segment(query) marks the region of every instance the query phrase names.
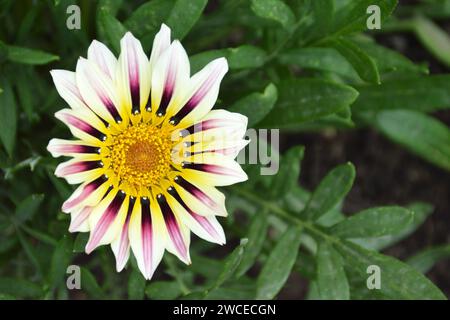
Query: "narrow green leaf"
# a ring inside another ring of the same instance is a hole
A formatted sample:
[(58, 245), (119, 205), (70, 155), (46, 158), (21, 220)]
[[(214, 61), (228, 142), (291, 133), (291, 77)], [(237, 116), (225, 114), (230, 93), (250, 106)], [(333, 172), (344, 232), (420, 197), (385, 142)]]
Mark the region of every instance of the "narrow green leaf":
[(380, 83), (380, 78), (379, 74), (378, 69), (373, 59), (362, 49), (355, 43), (344, 38), (340, 38), (338, 39), (334, 39), (327, 42), (328, 45), (336, 49), (353, 67), (361, 78), (362, 79), (368, 82), (378, 84)]
[(450, 129), (442, 123), (427, 115), (414, 111), (398, 110), (392, 111), (384, 111), (379, 113), (376, 118), (376, 126), (381, 132), (394, 141), (406, 147), (412, 152), (434, 164), (450, 171)]
[(269, 128), (279, 128), (291, 126), (296, 126), (301, 123), (317, 119), (332, 114), (354, 102), (358, 95), (357, 91), (348, 86), (317, 79), (308, 79), (304, 78), (281, 82), (279, 89), (280, 94), (276, 105), (268, 115), (267, 117), (263, 119), (259, 126)]
[(192, 74), (198, 71), (211, 61), (218, 58), (223, 57), (227, 59), (230, 69), (234, 70), (256, 68), (263, 65), (267, 57), (267, 53), (262, 49), (258, 47), (250, 45), (243, 45), (238, 47), (218, 50), (212, 50), (199, 53), (190, 57), (191, 70)]
[(43, 293), (41, 288), (36, 284), (30, 281), (24, 279), (4, 277), (0, 277), (0, 294), (10, 295), (19, 298), (39, 298)]
[(347, 1), (345, 5), (339, 9), (336, 13), (333, 25), (333, 35), (339, 35), (348, 34), (357, 31), (363, 31), (367, 30), (367, 19), (370, 17), (367, 13), (367, 8), (372, 5), (376, 5), (380, 7), (381, 19), (381, 24), (391, 15), (397, 4), (397, 0), (360, 0), (356, 1)]
[(319, 70), (336, 73), (337, 74), (352, 79), (359, 79), (358, 75), (350, 63), (334, 48), (321, 48), (307, 47), (309, 48), (291, 49), (280, 54), (278, 58), (280, 63), (288, 65), (295, 65), (302, 68), (308, 69)]
[(214, 290), (210, 292), (206, 298), (206, 299), (213, 300), (250, 300), (254, 299), (255, 296), (255, 292), (254, 288), (244, 288), (238, 287), (234, 288), (222, 287)]
[(416, 34), (418, 38), (422, 43), (434, 56), (437, 59), (448, 66), (450, 66), (450, 39), (449, 35), (431, 20), (423, 16), (417, 16), (413, 21), (412, 25)]
[(91, 299), (99, 299), (104, 298), (104, 293), (102, 289), (97, 282), (97, 281), (93, 274), (87, 269), (83, 267), (81, 267), (81, 290), (86, 291)]
[(212, 289), (215, 289), (219, 287), (227, 280), (232, 277), (240, 263), (244, 252), (244, 249), (249, 239), (245, 239), (241, 239), (240, 245), (236, 247), (231, 254), (228, 255), (223, 264), (223, 268), (216, 281)]
[(326, 300), (348, 300), (350, 297), (350, 290), (346, 275), (343, 266), (343, 260), (339, 253), (334, 250), (332, 246), (324, 242), (321, 242), (318, 248), (317, 255), (317, 285), (320, 298)]
[(73, 247), (73, 252), (76, 253), (85, 252), (85, 248), (89, 238), (89, 234), (87, 233), (78, 233), (75, 239)]
[(130, 274), (128, 281), (128, 299), (133, 300), (141, 300), (144, 298), (146, 283), (146, 281), (142, 275), (139, 271), (133, 270)]
[(32, 81), (36, 81), (35, 80), (34, 74), (29, 71), (31, 70), (24, 70), (18, 72), (16, 81), (15, 86), (17, 90), (19, 100), (21, 107), (25, 112), (29, 121), (34, 120), (35, 116), (35, 112), (34, 108), (36, 107), (36, 103), (34, 95), (34, 89), (32, 85)]
[(160, 28), (162, 23), (167, 19), (173, 6), (174, 1), (170, 0), (153, 0), (143, 4), (133, 11), (129, 18), (124, 22), (125, 27), (131, 31), (137, 37), (149, 40), (158, 32)]
[(257, 281), (256, 299), (273, 299), (283, 287), (288, 278), (295, 263), (299, 248), (300, 245), (301, 233), (298, 227), (290, 227), (279, 240), (270, 254), (259, 275)]
[(53, 61), (59, 60), (58, 56), (51, 54), (38, 50), (22, 47), (10, 45), (7, 45), (8, 54), (7, 55), (8, 60), (18, 63), (25, 64), (36, 65), (40, 65), (49, 63)]
[(450, 76), (446, 75), (433, 75), (433, 76), (414, 78), (409, 78), (393, 81), (385, 81), (380, 85), (358, 86), (356, 88), (360, 94), (353, 106), (354, 111), (384, 110), (387, 109), (405, 109), (429, 112), (450, 107)]
[(192, 0), (188, 1), (182, 0), (177, 0), (174, 5), (167, 20), (167, 25), (172, 28), (173, 38), (178, 39), (183, 39), (187, 35), (190, 30), (195, 24), (200, 17), (207, 3), (207, 0)]
[(273, 198), (281, 198), (298, 185), (298, 183), (300, 172), (300, 162), (302, 161), (304, 154), (304, 146), (295, 146), (287, 151), (282, 157), (279, 166), (279, 170), (277, 174), (273, 177), (271, 182), (269, 195)]
[(355, 167), (350, 163), (346, 163), (335, 168), (328, 173), (322, 180), (314, 191), (305, 209), (301, 214), (311, 220), (316, 220), (335, 207), (338, 203), (342, 201), (345, 196), (350, 190), (353, 184), (355, 177)]
[(231, 69), (242, 69), (255, 68), (259, 67), (263, 65), (267, 57), (267, 53), (262, 49), (258, 47), (250, 45), (243, 45), (238, 47), (228, 49), (226, 57), (228, 60), (229, 65)]
[(44, 198), (44, 194), (33, 194), (28, 197), (21, 202), (17, 207), (15, 211), (15, 217), (17, 221), (17, 222), (22, 223), (27, 221), (31, 219), (35, 215), (38, 210), (38, 209)]
[(232, 105), (228, 110), (232, 112), (237, 112), (242, 114), (248, 117), (248, 127), (252, 127), (264, 118), (271, 110), (275, 104), (277, 97), (277, 90), (275, 86), (271, 82), (265, 89), (263, 93), (259, 93), (255, 92), (240, 99)]
[(407, 263), (419, 271), (423, 273), (427, 272), (438, 262), (446, 259), (450, 259), (450, 245), (446, 244), (441, 246), (433, 247), (426, 249), (411, 257), (407, 261)]
[(343, 238), (354, 238), (377, 237), (385, 235), (391, 235), (399, 233), (411, 225), (414, 219), (414, 213), (407, 209), (400, 207), (393, 206), (391, 207), (380, 207), (367, 209), (353, 215), (332, 227), (331, 232), (336, 235)]
[(417, 202), (410, 205), (407, 208), (414, 213), (412, 223), (405, 228), (401, 231), (396, 234), (392, 235), (387, 235), (379, 237), (369, 238), (355, 238), (351, 239), (351, 241), (367, 249), (379, 251), (397, 243), (410, 235), (420, 227), (424, 222), (429, 215), (433, 212), (434, 208), (430, 204)]
[(295, 16), (291, 9), (284, 2), (280, 0), (251, 0), (251, 8), (255, 14), (263, 18), (275, 21), (281, 24), (285, 29), (289, 30), (295, 22)]
[(38, 253), (37, 253), (35, 248), (33, 247), (25, 236), (19, 228), (17, 228), (16, 231), (18, 237), (24, 252), (36, 270), (36, 272), (40, 275), (42, 275), (42, 267), (40, 262), (38, 258)]
[(428, 67), (424, 64), (417, 65), (407, 58), (401, 54), (393, 50), (387, 48), (383, 46), (379, 45), (375, 42), (369, 41), (359, 41), (358, 46), (362, 48), (367, 54), (373, 58), (377, 66), (380, 73), (385, 73), (393, 71), (401, 71), (418, 73), (423, 74), (429, 74)]
[(314, 28), (314, 34), (317, 38), (325, 35), (329, 32), (331, 25), (333, 21), (334, 11), (334, 0), (312, 0), (314, 19), (315, 19)]
[(181, 295), (180, 287), (177, 282), (173, 281), (154, 281), (148, 285), (145, 291), (147, 297), (151, 299), (162, 300), (171, 300), (175, 299)]
[(268, 226), (268, 221), (267, 214), (255, 214), (252, 219), (249, 227), (247, 235), (248, 241), (241, 261), (237, 269), (236, 273), (236, 277), (240, 277), (246, 273), (254, 264), (258, 257), (258, 256), (262, 249), (265, 240), (267, 236)]
[(0, 95), (0, 120), (1, 126), (0, 135), (0, 139), (10, 157), (12, 155), (15, 143), (17, 126), (16, 104), (13, 92), (8, 80), (0, 76), (0, 87), (4, 90)]
[(345, 266), (365, 281), (370, 277), (367, 272), (367, 268), (372, 265), (378, 266), (381, 271), (381, 288), (377, 291), (379, 294), (391, 299), (411, 299), (415, 300), (430, 299), (435, 300), (446, 299), (442, 292), (428, 279), (418, 271), (412, 267), (394, 258), (380, 254), (374, 251), (370, 251), (350, 242), (343, 241), (336, 248), (345, 260)]
[(120, 52), (120, 40), (128, 30), (122, 25), (122, 23), (113, 16), (106, 10), (100, 10), (98, 15), (98, 19), (97, 23), (98, 23), (99, 32), (108, 44), (113, 47), (115, 52), (118, 53)]
[(49, 272), (49, 281), (53, 289), (59, 286), (63, 281), (66, 274), (67, 267), (69, 266), (72, 256), (71, 248), (72, 244), (70, 240), (67, 236), (64, 236), (59, 242), (58, 246), (55, 249), (52, 256), (51, 264)]

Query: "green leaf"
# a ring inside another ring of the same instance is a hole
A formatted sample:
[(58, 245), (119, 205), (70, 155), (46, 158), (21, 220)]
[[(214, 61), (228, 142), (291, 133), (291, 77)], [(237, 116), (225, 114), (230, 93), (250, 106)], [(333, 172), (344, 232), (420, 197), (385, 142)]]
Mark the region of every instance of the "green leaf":
[(167, 20), (167, 25), (172, 29), (173, 38), (178, 39), (183, 39), (187, 35), (190, 30), (195, 24), (200, 17), (207, 3), (207, 0), (192, 0), (188, 1), (182, 0), (177, 0), (174, 5)]
[(231, 254), (229, 254), (223, 263), (223, 268), (221, 272), (216, 280), (214, 285), (211, 290), (218, 288), (227, 280), (232, 277), (240, 263), (243, 255), (245, 247), (249, 240), (244, 238), (245, 239), (241, 239), (240, 245), (236, 247)]
[(240, 277), (246, 273), (254, 264), (258, 257), (263, 247), (265, 240), (267, 236), (268, 226), (268, 222), (267, 213), (261, 214), (255, 214), (252, 219), (246, 235), (248, 239), (248, 243), (247, 244), (240, 263), (237, 269), (236, 273), (236, 277)]
[(30, 281), (24, 279), (4, 277), (0, 277), (0, 293), (6, 295), (10, 295), (15, 297), (26, 298), (36, 298), (40, 297), (43, 293), (42, 289), (36, 284)]
[(329, 31), (331, 25), (333, 21), (334, 9), (334, 0), (312, 0), (314, 19), (314, 34), (318, 37), (325, 36)]
[(280, 0), (251, 0), (251, 8), (256, 15), (263, 18), (275, 21), (281, 24), (285, 29), (289, 30), (295, 22), (295, 16), (291, 9), (284, 2)]
[(17, 222), (22, 223), (27, 221), (31, 219), (36, 213), (38, 209), (44, 198), (44, 194), (33, 194), (28, 197), (20, 203), (17, 207), (15, 211), (15, 217), (17, 221)]
[(36, 65), (41, 65), (49, 63), (53, 61), (59, 60), (59, 56), (51, 54), (38, 50), (22, 47), (11, 45), (6, 45), (7, 51), (8, 51), (7, 56), (8, 60), (14, 62), (23, 64)]
[(300, 245), (301, 233), (298, 227), (294, 226), (288, 229), (279, 240), (270, 254), (259, 275), (257, 281), (256, 299), (271, 299), (275, 297), (282, 288), (287, 280), (295, 263), (299, 248)]
[(0, 135), (0, 139), (8, 154), (12, 156), (16, 138), (17, 122), (16, 108), (16, 104), (13, 92), (11, 87), (7, 79), (0, 77), (0, 87), (4, 90), (0, 95), (0, 122), (1, 126)]
[(287, 65), (295, 65), (302, 68), (332, 72), (351, 79), (359, 79), (358, 75), (350, 63), (334, 48), (320, 48), (308, 47), (310, 48), (292, 49), (288, 50), (280, 54), (278, 58), (280, 63)]
[(104, 293), (102, 289), (98, 284), (96, 279), (92, 273), (87, 269), (83, 267), (81, 267), (81, 288), (82, 290), (87, 292), (89, 295), (91, 299), (99, 299), (104, 298)]
[(36, 270), (36, 271), (40, 276), (42, 273), (42, 267), (40, 262), (38, 258), (38, 254), (34, 246), (32, 246), (28, 240), (19, 228), (17, 228), (16, 231), (19, 240), (24, 252)]
[(412, 223), (405, 228), (401, 231), (394, 235), (387, 235), (379, 237), (371, 238), (355, 238), (351, 239), (351, 241), (367, 249), (376, 250), (378, 251), (395, 244), (410, 235), (420, 227), (424, 222), (428, 216), (432, 213), (434, 209), (430, 204), (417, 202), (410, 205), (407, 208), (414, 213)]
[(243, 45), (238, 47), (218, 50), (212, 50), (199, 53), (190, 57), (191, 73), (194, 73), (198, 71), (211, 61), (218, 58), (223, 57), (227, 59), (230, 69), (234, 70), (256, 68), (263, 65), (267, 57), (267, 53), (263, 49), (250, 45)]
[(418, 16), (413, 19), (412, 25), (416, 34), (418, 38), (422, 43), (434, 56), (437, 59), (446, 65), (450, 67), (450, 38), (448, 34), (432, 21), (427, 18), (423, 16)]
[(49, 281), (53, 289), (59, 286), (63, 281), (66, 274), (67, 268), (71, 262), (72, 254), (71, 250), (72, 244), (70, 240), (67, 236), (64, 236), (59, 242), (58, 246), (55, 249), (52, 256), (50, 269), (49, 272)]
[(333, 36), (348, 34), (357, 31), (363, 31), (367, 30), (367, 18), (368, 20), (367, 8), (371, 5), (376, 5), (380, 7), (381, 19), (381, 24), (391, 15), (397, 4), (397, 0), (360, 0), (358, 1), (350, 1), (336, 13), (332, 30), (333, 30)]
[(212, 291), (208, 294), (207, 299), (212, 300), (250, 300), (254, 299), (255, 295), (255, 291), (254, 288), (248, 288), (236, 287), (234, 288), (222, 287), (216, 289)]
[(162, 300), (171, 300), (175, 299), (181, 295), (181, 291), (179, 286), (177, 282), (173, 281), (155, 281), (149, 284), (145, 291), (147, 297), (151, 299)]
[(434, 164), (450, 171), (450, 129), (442, 123), (435, 119), (419, 112), (403, 110), (396, 110), (392, 111), (384, 111), (379, 113), (376, 118), (376, 126), (381, 132), (394, 141), (404, 146), (414, 153)]
[(141, 300), (144, 298), (146, 283), (146, 281), (142, 275), (139, 271), (133, 270), (130, 274), (128, 281), (128, 299), (133, 300)]
[(368, 41), (358, 41), (358, 46), (362, 48), (367, 54), (373, 58), (378, 69), (380, 73), (385, 73), (393, 71), (398, 71), (411, 72), (423, 74), (429, 74), (428, 67), (424, 64), (416, 65), (410, 60), (404, 56), (395, 51), (382, 46), (374, 42)]
[(346, 163), (335, 168), (328, 173), (322, 180), (314, 191), (301, 215), (306, 217), (311, 220), (316, 220), (336, 206), (340, 202), (341, 202), (346, 195), (350, 190), (353, 184), (355, 177), (355, 167), (350, 163)]
[(368, 82), (378, 84), (380, 83), (380, 78), (379, 74), (378, 69), (373, 59), (362, 49), (358, 45), (353, 42), (343, 38), (338, 39), (334, 39), (327, 42), (327, 46), (328, 45), (336, 49), (353, 67), (361, 78), (362, 79)]
[(99, 32), (108, 44), (113, 47), (115, 52), (118, 53), (120, 52), (120, 40), (128, 30), (122, 25), (122, 23), (113, 16), (106, 10), (100, 10), (98, 16), (98, 24)]
[(350, 297), (350, 291), (347, 279), (343, 266), (343, 260), (339, 253), (334, 250), (332, 246), (324, 242), (319, 244), (317, 255), (317, 285), (320, 298), (326, 300), (348, 300)]
[(318, 79), (304, 79), (287, 80), (281, 83), (279, 98), (277, 104), (268, 115), (258, 126), (269, 128), (279, 128), (297, 125), (304, 122), (314, 120), (334, 113), (343, 108), (348, 106), (354, 102), (358, 95), (357, 91), (348, 86)]
[(389, 207), (382, 207), (366, 209), (349, 217), (331, 228), (331, 232), (335, 235), (344, 238), (354, 238), (377, 237), (385, 235), (391, 235), (399, 233), (411, 225), (414, 219), (414, 213), (411, 211), (401, 207), (393, 206)]
[(277, 89), (274, 84), (270, 83), (265, 89), (263, 93), (259, 93), (255, 92), (240, 99), (232, 105), (228, 110), (232, 112), (237, 112), (242, 114), (248, 117), (248, 127), (252, 127), (264, 118), (271, 110), (275, 104), (278, 95), (277, 93)]
[(89, 234), (87, 233), (78, 233), (75, 239), (73, 247), (73, 252), (76, 253), (85, 252), (85, 248), (87, 243), (89, 239)]
[(411, 257), (407, 261), (407, 263), (419, 271), (423, 273), (427, 272), (438, 262), (442, 260), (449, 259), (450, 257), (450, 245), (446, 244), (441, 246), (433, 247), (426, 249)]
[(394, 109), (407, 109), (428, 112), (450, 107), (450, 76), (446, 75), (436, 75), (432, 76), (415, 78), (409, 78), (393, 81), (386, 81), (379, 85), (359, 86), (356, 87), (360, 94), (353, 106), (354, 111), (360, 111)]
[(137, 37), (145, 39), (150, 42), (159, 30), (162, 24), (170, 14), (174, 2), (170, 0), (153, 0), (143, 4), (133, 11), (129, 18), (124, 22), (124, 26), (131, 31)]
[(287, 151), (282, 157), (279, 165), (279, 169), (278, 173), (274, 176), (271, 182), (269, 194), (271, 198), (281, 198), (298, 185), (299, 176), (300, 174), (300, 164), (303, 158), (304, 154), (304, 146), (295, 146)]
[(386, 256), (373, 251), (366, 250), (359, 246), (343, 240), (336, 248), (345, 260), (345, 266), (364, 280), (368, 278), (367, 269), (370, 265), (375, 265), (379, 267), (381, 271), (381, 288), (376, 292), (390, 299), (410, 299), (414, 300), (431, 299), (435, 300), (446, 299), (442, 292), (428, 279), (418, 271), (412, 267), (392, 257)]

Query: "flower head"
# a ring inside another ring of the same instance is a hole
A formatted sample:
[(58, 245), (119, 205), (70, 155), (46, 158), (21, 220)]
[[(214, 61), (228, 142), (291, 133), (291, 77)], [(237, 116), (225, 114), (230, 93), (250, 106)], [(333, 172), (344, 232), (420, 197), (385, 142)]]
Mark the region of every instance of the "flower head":
[(220, 83), (228, 69), (226, 59), (215, 59), (191, 77), (188, 57), (180, 42), (170, 40), (170, 29), (164, 24), (154, 40), (150, 60), (145, 54), (139, 41), (129, 32), (121, 40), (121, 52), (118, 60), (106, 46), (95, 40), (89, 46), (87, 58), (79, 58), (75, 72), (56, 70), (50, 71), (57, 90), (70, 107), (57, 112), (55, 116), (68, 126), (76, 140), (52, 139), (47, 147), (54, 157), (67, 156), (74, 158), (57, 166), (55, 174), (66, 179), (71, 184), (80, 184), (61, 209), (71, 215), (70, 232), (91, 232), (85, 251), (90, 254), (97, 246), (110, 244), (115, 255), (117, 272), (123, 269), (132, 251), (145, 278), (151, 278), (166, 249), (189, 265), (190, 230), (207, 241), (225, 244), (225, 235), (215, 216), (227, 216), (223, 195), (216, 187), (233, 184), (248, 179), (234, 158), (246, 143), (244, 136), (247, 124), (246, 116), (224, 110), (211, 110), (217, 99)]

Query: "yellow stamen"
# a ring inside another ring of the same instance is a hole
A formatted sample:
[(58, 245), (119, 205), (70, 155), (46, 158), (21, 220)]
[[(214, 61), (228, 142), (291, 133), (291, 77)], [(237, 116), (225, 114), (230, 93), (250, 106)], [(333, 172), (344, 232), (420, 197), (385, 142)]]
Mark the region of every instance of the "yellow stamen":
[(120, 183), (137, 190), (150, 187), (156, 184), (167, 175), (170, 170), (172, 142), (169, 135), (166, 131), (147, 123), (140, 123), (135, 125), (130, 126), (123, 131), (115, 135), (108, 137), (109, 141), (108, 150), (105, 155), (109, 160), (109, 167), (112, 171)]

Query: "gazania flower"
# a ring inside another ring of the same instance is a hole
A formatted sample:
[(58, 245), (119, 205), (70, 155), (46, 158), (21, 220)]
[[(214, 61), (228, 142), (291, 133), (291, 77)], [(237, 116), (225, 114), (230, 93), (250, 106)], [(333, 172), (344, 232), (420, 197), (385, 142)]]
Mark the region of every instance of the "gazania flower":
[(129, 32), (121, 40), (121, 52), (118, 60), (104, 44), (94, 40), (88, 50), (87, 59), (79, 58), (75, 72), (56, 70), (50, 71), (57, 90), (70, 107), (57, 112), (55, 116), (68, 126), (76, 140), (52, 139), (47, 147), (54, 157), (67, 156), (74, 158), (57, 166), (55, 174), (66, 179), (71, 184), (80, 184), (61, 209), (71, 215), (70, 232), (91, 232), (85, 249), (88, 254), (101, 245), (110, 244), (116, 258), (117, 272), (123, 269), (132, 251), (145, 278), (151, 278), (166, 249), (189, 265), (190, 230), (203, 239), (220, 244), (226, 243), (224, 233), (215, 216), (227, 216), (223, 194), (215, 188), (247, 180), (247, 176), (234, 159), (246, 143), (244, 136), (247, 124), (246, 116), (222, 110), (211, 110), (217, 99), (220, 83), (228, 69), (226, 59), (215, 59), (191, 77), (188, 57), (180, 42), (170, 40), (170, 29), (163, 25), (154, 40), (150, 60), (145, 54), (139, 41)]

